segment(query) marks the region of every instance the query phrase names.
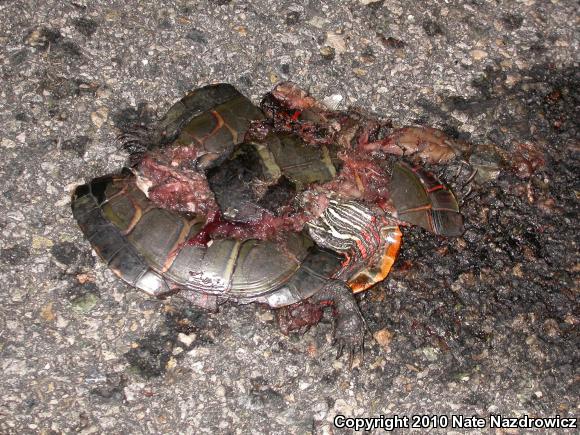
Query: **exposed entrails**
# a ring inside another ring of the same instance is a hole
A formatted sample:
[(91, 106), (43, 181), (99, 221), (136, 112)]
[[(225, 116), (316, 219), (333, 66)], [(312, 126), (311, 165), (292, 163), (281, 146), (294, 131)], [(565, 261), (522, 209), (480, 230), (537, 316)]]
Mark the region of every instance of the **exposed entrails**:
[(143, 134), (131, 135), (132, 167), (119, 175), (98, 178), (78, 188), (73, 195), (73, 213), (92, 246), (116, 274), (130, 284), (160, 298), (180, 292), (193, 304), (212, 309), (227, 300), (264, 303), (273, 308), (291, 307), (281, 317), (284, 331), (306, 327), (319, 321), (324, 307), (331, 307), (335, 320), (335, 336), (339, 352), (345, 347), (349, 355), (361, 351), (364, 334), (362, 317), (353, 294), (366, 290), (387, 277), (396, 260), (402, 239), (400, 224), (420, 226), (435, 234), (454, 237), (463, 233), (463, 221), (456, 198), (447, 184), (423, 166), (462, 164), (471, 172), (469, 145), (449, 139), (442, 131), (420, 127), (392, 128), (390, 122), (365, 115), (360, 111), (331, 111), (293, 83), (282, 83), (264, 97), (260, 109), (228, 84), (211, 85), (192, 92), (171, 107), (155, 127), (146, 127)]

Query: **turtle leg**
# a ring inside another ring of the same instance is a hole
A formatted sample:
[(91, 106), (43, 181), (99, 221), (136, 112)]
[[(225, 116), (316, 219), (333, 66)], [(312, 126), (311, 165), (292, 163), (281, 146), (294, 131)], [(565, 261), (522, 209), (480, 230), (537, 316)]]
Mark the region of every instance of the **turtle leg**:
[(332, 279), (328, 281), (318, 292), (308, 299), (295, 304), (277, 309), (278, 322), (281, 330), (285, 335), (295, 331), (305, 333), (310, 327), (319, 323), (323, 316), (324, 309), (328, 308), (332, 309), (334, 324), (333, 343), (337, 348), (337, 359), (344, 353), (349, 354), (350, 365), (355, 354), (362, 353), (364, 341), (364, 320), (351, 289), (344, 281)]
[(317, 302), (323, 307), (331, 307), (334, 315), (334, 345), (337, 346), (337, 359), (341, 356), (343, 352), (349, 355), (349, 364), (352, 365), (352, 360), (355, 354), (362, 354), (364, 342), (364, 330), (365, 326), (364, 319), (351, 289), (344, 281), (336, 280), (329, 280), (325, 286), (311, 298), (313, 302)]
[(339, 356), (343, 350), (347, 350), (351, 358), (354, 354), (362, 351), (364, 332), (364, 321), (352, 292), (361, 291), (384, 279), (388, 274), (395, 259), (400, 245), (401, 234), (397, 226), (384, 217), (375, 215), (372, 210), (361, 204), (350, 201), (339, 202), (332, 200), (318, 220), (307, 223), (307, 229), (311, 238), (320, 246), (343, 255), (345, 259), (333, 276), (317, 293), (312, 296), (312, 300), (318, 302), (323, 306), (332, 307), (335, 315), (335, 339)]
[(464, 142), (452, 139), (442, 131), (437, 129), (426, 127), (404, 127), (394, 131), (384, 138), (378, 141), (363, 143), (359, 145), (361, 149), (367, 152), (383, 152), (389, 154), (409, 157), (423, 162), (427, 162), (432, 164), (449, 162), (461, 157), (469, 154), (470, 150), (470, 145)]
[[(442, 131), (434, 128), (424, 127), (405, 127), (394, 131), (382, 140), (371, 143), (361, 144), (369, 152), (380, 151), (409, 158), (415, 167), (415, 171), (421, 180), (425, 181), (426, 172), (420, 168), (425, 164), (438, 173), (438, 178), (446, 180), (455, 191), (461, 193), (463, 198), (469, 196), (472, 188), (471, 184), (478, 174), (478, 167), (472, 163), (479, 159), (478, 152), (468, 143), (460, 140), (456, 140), (450, 137)], [(397, 188), (396, 183), (391, 184)], [(429, 176), (426, 178), (437, 178)]]

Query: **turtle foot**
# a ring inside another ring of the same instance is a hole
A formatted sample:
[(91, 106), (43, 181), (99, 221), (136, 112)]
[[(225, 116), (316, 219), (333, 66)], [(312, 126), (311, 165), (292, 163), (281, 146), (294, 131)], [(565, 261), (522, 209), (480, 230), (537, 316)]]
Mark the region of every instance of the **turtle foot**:
[(460, 206), (465, 203), (474, 191), (474, 187), (477, 188), (477, 182), (475, 181), (478, 175), (478, 170), (477, 166), (472, 165), (467, 161), (459, 158), (451, 162), (441, 165), (431, 165), (430, 169), (437, 178), (437, 180), (443, 181), (453, 193), (457, 201)]
[(349, 360), (349, 366), (352, 367), (352, 363), (355, 355), (363, 355), (364, 337), (365, 326), (364, 319), (350, 288), (345, 282), (337, 280), (332, 280), (327, 283), (324, 288), (312, 297), (323, 306), (332, 306), (335, 320), (334, 327), (334, 337), (333, 344), (337, 349), (337, 359), (343, 355), (347, 355)]
[(354, 357), (360, 355), (362, 360), (362, 358), (364, 351), (364, 333), (362, 320), (356, 319), (351, 319), (350, 322), (342, 322), (337, 319), (337, 325), (334, 334), (334, 339), (333, 344), (337, 349), (336, 359), (338, 359), (343, 355), (347, 355), (349, 367), (352, 368)]

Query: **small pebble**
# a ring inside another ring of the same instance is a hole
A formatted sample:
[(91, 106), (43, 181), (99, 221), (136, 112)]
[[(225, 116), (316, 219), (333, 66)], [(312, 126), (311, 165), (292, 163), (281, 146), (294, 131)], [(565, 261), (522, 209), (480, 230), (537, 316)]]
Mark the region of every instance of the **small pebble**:
[(488, 53), (486, 51), (480, 50), (472, 50), (470, 53), (471, 57), (475, 60), (480, 61), (484, 59), (488, 56)]
[(99, 129), (101, 128), (103, 124), (107, 121), (108, 117), (108, 109), (104, 107), (102, 107), (91, 113), (90, 117), (93, 124)]
[(390, 331), (388, 329), (384, 328), (374, 333), (373, 336), (380, 346), (384, 348), (388, 348), (393, 338), (394, 334)]

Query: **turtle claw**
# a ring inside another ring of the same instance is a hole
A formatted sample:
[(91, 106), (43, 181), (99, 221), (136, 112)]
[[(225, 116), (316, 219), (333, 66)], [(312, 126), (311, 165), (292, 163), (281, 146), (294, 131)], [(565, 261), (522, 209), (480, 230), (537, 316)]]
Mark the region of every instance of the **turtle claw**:
[(343, 355), (347, 355), (349, 368), (352, 368), (354, 357), (360, 355), (362, 361), (364, 353), (364, 330), (362, 327), (363, 324), (361, 315), (360, 322), (356, 322), (358, 326), (354, 326), (340, 330), (337, 328), (335, 335), (334, 345), (337, 349), (336, 359), (340, 359)]
[[(335, 344), (337, 348), (336, 359), (340, 359), (341, 355), (342, 356), (344, 348), (344, 343), (339, 343), (337, 344)], [(336, 341), (334, 342), (336, 343)]]
[(473, 191), (476, 184), (476, 179), (478, 175), (478, 168), (474, 166), (464, 159), (458, 158), (457, 160), (447, 163), (443, 168), (440, 164), (431, 169), (436, 173), (437, 180), (443, 181), (451, 190), (455, 196), (459, 206), (463, 205), (467, 200)]
[(348, 354), (349, 364), (350, 368), (356, 355), (362, 355), (362, 351), (364, 342), (365, 326), (364, 320), (359, 308), (350, 288), (345, 282), (338, 280), (333, 280), (328, 282), (320, 292), (313, 296), (313, 299), (318, 301), (327, 306), (332, 306), (335, 319), (332, 345), (337, 349), (336, 359), (341, 358), (344, 354)]
[(336, 360), (340, 359), (343, 355), (347, 355), (347, 362), (349, 369), (353, 368), (354, 359), (360, 355), (361, 363), (364, 359), (364, 354), (363, 350), (362, 339), (361, 340), (361, 344), (355, 344), (349, 343), (343, 340), (336, 341), (332, 344), (337, 348), (336, 356)]

